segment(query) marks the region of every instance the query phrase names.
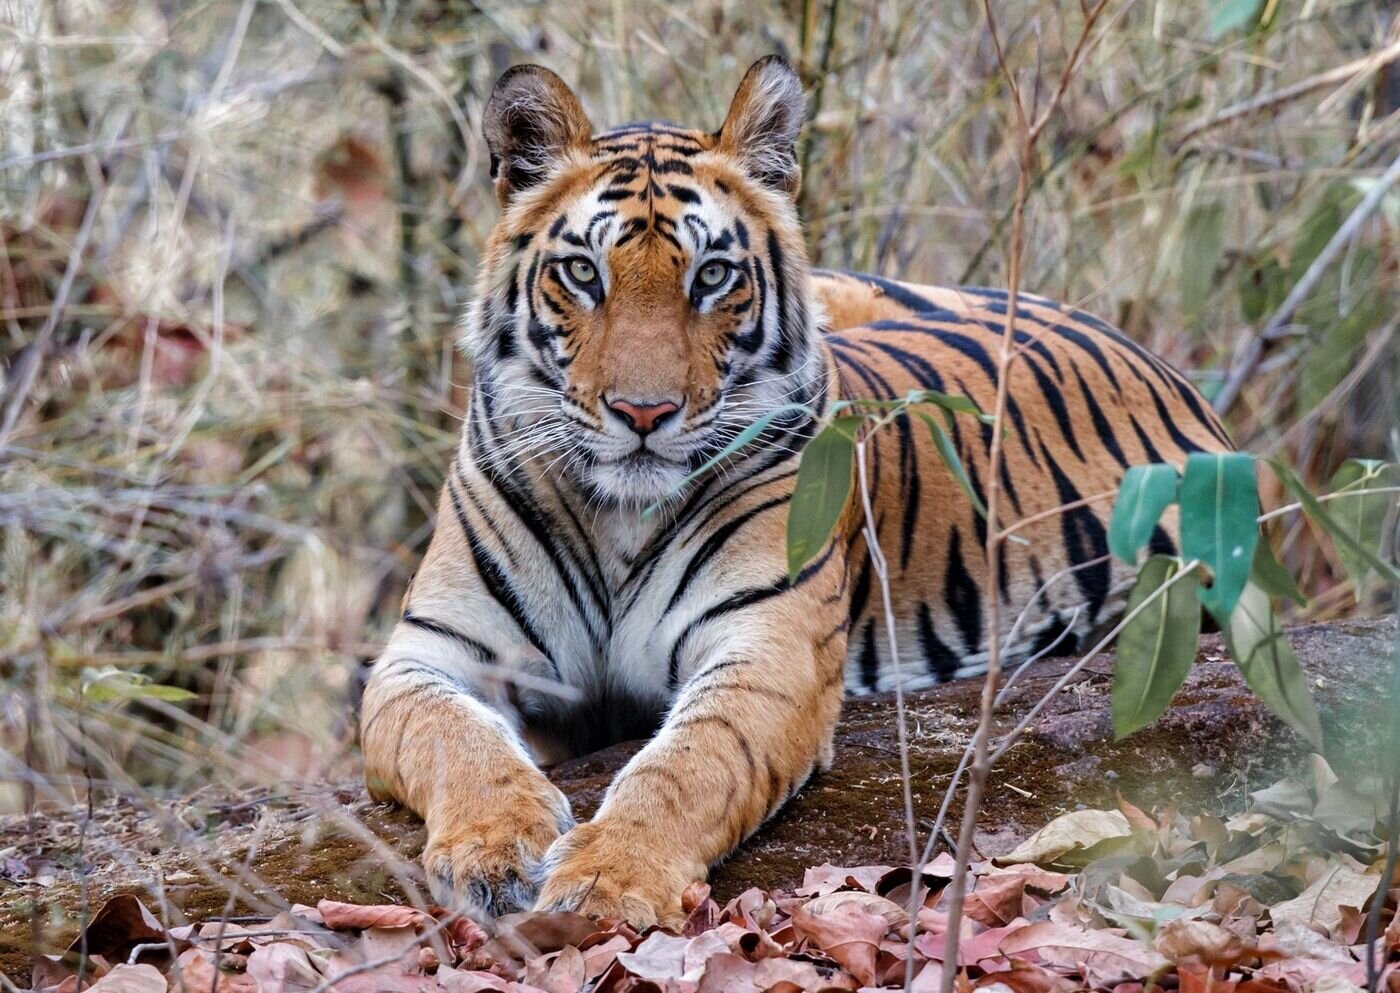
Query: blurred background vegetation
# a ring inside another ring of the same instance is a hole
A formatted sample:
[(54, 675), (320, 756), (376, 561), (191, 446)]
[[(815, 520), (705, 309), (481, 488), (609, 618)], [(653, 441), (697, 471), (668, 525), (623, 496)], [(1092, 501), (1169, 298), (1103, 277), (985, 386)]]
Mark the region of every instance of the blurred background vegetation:
[[(798, 65), (812, 95), (801, 198), (813, 261), (932, 283), (1000, 284), (1016, 167), (1011, 110), (979, 4), (970, 0), (574, 0), (548, 3), (505, 0), (0, 0), (0, 762), (0, 812), (81, 797), (86, 783), (196, 790), (206, 782), (336, 774), (354, 737), (345, 697), (395, 618), (397, 601), (430, 532), (435, 492), (455, 442), (470, 370), (454, 349), (454, 329), (496, 210), (477, 127), (494, 76), (515, 61), (543, 62), (574, 84), (598, 125), (656, 116), (714, 128), (748, 62), (777, 50)], [(1022, 286), (1100, 313), (1190, 373), (1219, 404), (1240, 447), (1283, 456), (1318, 485), (1348, 456), (1393, 457), (1397, 441), (1397, 187), (1354, 231), (1300, 308), (1262, 337), (1289, 293), (1400, 151), (1400, 18), (1382, 0), (1122, 0), (1113, 5), (1042, 147)], [(995, 5), (1008, 57), (1029, 92), (1055, 78), (1082, 20), (1078, 4), (1006, 0)], [(1274, 544), (1314, 597), (1303, 613), (1320, 618), (1359, 609), (1329, 546), (1289, 517)]]

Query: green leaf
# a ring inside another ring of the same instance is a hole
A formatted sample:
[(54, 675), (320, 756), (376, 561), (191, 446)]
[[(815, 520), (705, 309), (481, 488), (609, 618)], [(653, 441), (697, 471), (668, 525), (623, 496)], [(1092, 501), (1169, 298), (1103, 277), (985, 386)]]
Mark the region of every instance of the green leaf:
[(1355, 365), (1366, 345), (1368, 334), (1390, 314), (1385, 294), (1373, 292), (1381, 278), (1379, 271), (1379, 253), (1374, 246), (1360, 245), (1348, 252), (1345, 266), (1330, 269), (1298, 311), (1294, 322), (1308, 327), (1307, 350), (1302, 360), (1295, 407), (1298, 417), (1318, 408)]
[(1136, 564), (1138, 553), (1149, 540), (1162, 514), (1177, 498), (1179, 481), (1177, 470), (1169, 464), (1160, 463), (1149, 465), (1137, 465), (1129, 467), (1122, 479), (1109, 523), (1108, 544), (1113, 554), (1129, 564)]
[(939, 407), (949, 414), (961, 413), (973, 415), (984, 423), (993, 423), (995, 419), (993, 415), (984, 413), (971, 398), (964, 395), (953, 395), (934, 390), (921, 390), (910, 394), (909, 401), (913, 404), (931, 404)]
[(1299, 227), (1298, 237), (1288, 254), (1289, 266), (1287, 281), (1290, 287), (1299, 281), (1362, 197), (1348, 182), (1337, 180), (1326, 186), (1322, 191), (1317, 202)]
[[(1400, 582), (1400, 569), (1382, 560), (1356, 538), (1323, 506), (1286, 464), (1277, 459), (1268, 459), (1268, 463), (1288, 490), (1302, 506), (1304, 513), (1319, 526), (1326, 530), (1336, 543), (1340, 554), (1344, 550), (1358, 562), (1377, 571), (1387, 582)], [(1337, 502), (1343, 502), (1348, 499), (1371, 499), (1367, 496), (1358, 498), (1346, 497)]]
[(147, 677), (133, 672), (109, 668), (88, 677), (82, 685), (82, 698), (88, 702), (107, 702), (115, 700), (154, 699), (172, 702), (179, 702), (195, 699), (197, 694), (183, 688), (169, 685), (150, 683)]
[[(1121, 739), (1153, 723), (1162, 714), (1187, 675), (1195, 658), (1202, 610), (1195, 594), (1198, 584), (1194, 575), (1183, 579), (1155, 599), (1123, 629), (1118, 638), (1111, 699), (1111, 713), (1116, 737)], [(1167, 556), (1151, 556), (1140, 569), (1126, 608), (1132, 612), (1181, 571), (1181, 563)]]
[(854, 435), (866, 418), (859, 416), (839, 417), (815, 436), (803, 449), (796, 482), (789, 506), (786, 540), (789, 581), (795, 583), (801, 571), (827, 544), (847, 505), (852, 489), (853, 477)]
[[(1354, 544), (1372, 553), (1377, 560), (1382, 553), (1386, 519), (1397, 504), (1397, 494), (1371, 491), (1388, 489), (1400, 484), (1400, 466), (1373, 460), (1352, 459), (1343, 464), (1330, 481), (1331, 492), (1357, 493), (1330, 501), (1329, 511)], [(1350, 547), (1338, 544), (1338, 556), (1359, 590), (1372, 568), (1367, 559), (1353, 552)]]
[(924, 421), (929, 428), (937, 451), (944, 464), (948, 467), (957, 483), (972, 504), (979, 516), (986, 518), (987, 510), (983, 502), (974, 489), (960, 457), (947, 433), (926, 411), (912, 411)]
[(1223, 250), (1223, 207), (1219, 204), (1209, 204), (1192, 208), (1187, 217), (1182, 237), (1180, 290), (1182, 309), (1188, 315), (1198, 315), (1209, 302), (1213, 289), (1217, 267)]
[(1209, 12), (1209, 34), (1212, 39), (1217, 39), (1232, 30), (1254, 23), (1263, 4), (1263, 0), (1212, 0)]
[[(765, 412), (702, 465), (683, 479), (667, 494), (667, 498), (674, 496), (719, 464), (726, 458), (752, 442), (778, 417), (788, 413), (805, 412), (810, 417), (817, 417), (816, 412), (806, 405), (797, 403), (787, 403)], [(659, 508), (663, 501), (659, 501), (644, 508), (643, 517), (649, 516)]]
[(1271, 595), (1290, 599), (1302, 606), (1308, 601), (1299, 590), (1294, 579), (1278, 561), (1274, 555), (1267, 540), (1261, 539), (1256, 548), (1250, 576), (1250, 581)]
[(1253, 457), (1244, 453), (1192, 453), (1187, 459), (1180, 489), (1182, 556), (1187, 559), (1198, 559), (1210, 568), (1213, 577), (1212, 586), (1199, 588), (1199, 598), (1223, 626), (1232, 612), (1241, 591), (1248, 580), (1259, 535), (1258, 523), (1259, 509)]
[(968, 396), (948, 394), (933, 390), (913, 390), (901, 398), (886, 400), (864, 398), (851, 400), (839, 400), (832, 404), (830, 411), (834, 414), (850, 408), (891, 411), (902, 410), (920, 404), (930, 404), (942, 408), (946, 416), (955, 413), (971, 414), (984, 423), (994, 423), (994, 415), (984, 413)]
[(1321, 725), (1305, 676), (1264, 591), (1250, 582), (1240, 594), (1237, 608), (1222, 627), (1227, 645), (1249, 687), (1273, 712), (1288, 723), (1320, 751), (1324, 746)]
[(1243, 267), (1239, 282), (1239, 290), (1241, 313), (1247, 322), (1254, 324), (1263, 320), (1281, 305), (1287, 294), (1286, 276), (1283, 267), (1273, 255), (1267, 255), (1249, 266)]

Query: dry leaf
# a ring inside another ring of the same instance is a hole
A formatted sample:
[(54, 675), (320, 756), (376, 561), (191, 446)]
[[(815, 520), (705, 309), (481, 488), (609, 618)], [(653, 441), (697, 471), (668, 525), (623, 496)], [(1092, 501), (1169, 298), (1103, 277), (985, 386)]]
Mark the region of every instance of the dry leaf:
[(323, 900), (318, 902), (317, 909), (327, 927), (340, 930), (378, 928), (391, 928), (421, 925), (430, 920), (426, 914), (412, 907), (393, 905), (359, 905)]
[(758, 965), (732, 952), (711, 958), (703, 976), (700, 978), (697, 993), (757, 993), (760, 989), (755, 980)]
[(965, 915), (988, 927), (1003, 926), (1021, 915), (1024, 911), (1026, 877), (1009, 875), (1005, 876), (990, 876), (977, 880), (975, 887), (966, 897), (964, 908)]
[(1048, 921), (1030, 925), (1005, 937), (999, 947), (1005, 955), (1022, 956), (1032, 953), (1038, 954), (1045, 964), (1072, 967), (1094, 985), (1147, 978), (1167, 968), (1171, 964), (1155, 950), (1139, 942), (1104, 931), (1096, 931)]
[(267, 993), (314, 989), (324, 978), (303, 947), (296, 943), (284, 941), (273, 943), (257, 948), (248, 958), (247, 973), (256, 983), (261, 993)]
[(220, 961), (226, 968), (216, 970), (213, 953), (201, 948), (191, 948), (181, 954), (176, 964), (184, 993), (258, 993), (257, 983), (244, 973), (234, 972), (227, 969), (227, 956), (221, 956)]
[(1381, 882), (1377, 874), (1357, 872), (1345, 865), (1335, 864), (1296, 898), (1270, 907), (1269, 912), (1276, 925), (1292, 919), (1323, 928), (1330, 934), (1334, 934), (1342, 923), (1341, 907), (1362, 908)]
[(1230, 965), (1239, 961), (1248, 951), (1246, 944), (1235, 934), (1217, 925), (1201, 920), (1178, 919), (1170, 922), (1161, 928), (1154, 941), (1155, 949), (1174, 964), (1187, 959), (1196, 958), (1209, 965)]
[(854, 906), (882, 918), (890, 929), (901, 930), (908, 927), (909, 919), (906, 909), (889, 899), (871, 893), (852, 891), (842, 891), (819, 896), (807, 902), (804, 906), (808, 913), (821, 916), (843, 906)]
[(791, 919), (794, 929), (845, 968), (865, 987), (876, 983), (876, 968), (880, 941), (891, 927), (885, 918), (850, 901), (812, 910), (809, 905), (796, 908)]
[(161, 972), (153, 966), (145, 964), (128, 965), (124, 964), (116, 966), (98, 981), (86, 988), (94, 993), (166, 993), (169, 985)]
[(873, 893), (881, 878), (894, 871), (894, 866), (866, 866), (850, 868), (839, 867), (826, 863), (819, 867), (809, 868), (805, 871), (802, 885), (795, 891), (798, 896), (820, 896), (842, 889), (860, 889)]
[(1105, 840), (1131, 837), (1132, 830), (1127, 818), (1120, 811), (1082, 810), (1069, 813), (1055, 819), (1008, 854), (993, 860), (999, 865), (1052, 862), (1068, 852), (1089, 848)]

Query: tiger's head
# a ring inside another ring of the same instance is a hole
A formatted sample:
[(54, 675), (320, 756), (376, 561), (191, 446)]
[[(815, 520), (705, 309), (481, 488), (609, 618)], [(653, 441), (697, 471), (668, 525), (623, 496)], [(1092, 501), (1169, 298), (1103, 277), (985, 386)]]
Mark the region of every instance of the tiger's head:
[(469, 434), (475, 457), (540, 466), (581, 488), (592, 501), (615, 506), (642, 506), (663, 498), (763, 413), (792, 402), (810, 402), (823, 387), (824, 375), (811, 315), (810, 272), (794, 202), (800, 175), (794, 147), (805, 111), (801, 83), (786, 60), (769, 56), (749, 68), (718, 131), (704, 132), (665, 123), (634, 124), (595, 134), (578, 99), (556, 74), (536, 66), (514, 66), (498, 80), (485, 108), (483, 125), (501, 215), (489, 240), (474, 304), (467, 317), (465, 343), (476, 369)]

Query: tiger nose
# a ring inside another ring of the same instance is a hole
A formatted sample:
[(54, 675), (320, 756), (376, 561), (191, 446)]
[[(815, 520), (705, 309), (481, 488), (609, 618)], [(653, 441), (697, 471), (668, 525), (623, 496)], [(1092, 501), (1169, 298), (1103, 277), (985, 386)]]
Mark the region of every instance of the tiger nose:
[(677, 403), (670, 401), (654, 403), (636, 402), (619, 399), (608, 399), (607, 406), (626, 420), (633, 431), (643, 436), (655, 430), (663, 420), (680, 409)]

